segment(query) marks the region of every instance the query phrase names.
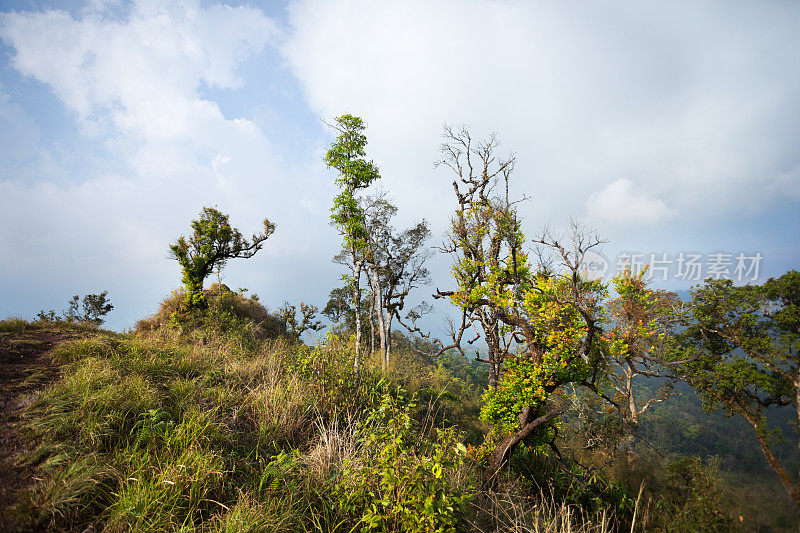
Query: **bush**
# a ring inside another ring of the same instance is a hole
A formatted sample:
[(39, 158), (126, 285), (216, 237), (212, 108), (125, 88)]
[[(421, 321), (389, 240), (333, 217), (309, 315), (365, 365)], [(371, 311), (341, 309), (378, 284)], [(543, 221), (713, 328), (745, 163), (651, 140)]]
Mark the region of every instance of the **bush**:
[(666, 478), (660, 492), (666, 508), (665, 516), (669, 517), (665, 527), (666, 531), (729, 531), (733, 529), (734, 523), (730, 516), (722, 510), (722, 494), (720, 487), (719, 460), (712, 460), (704, 465), (698, 457), (686, 457), (668, 465)]
[(379, 407), (370, 414), (362, 442), (365, 454), (363, 465), (346, 467), (336, 488), (335, 493), (343, 510), (358, 518), (362, 531), (383, 531), (436, 532), (455, 531), (457, 515), (470, 496), (453, 484), (450, 478), (451, 472), (462, 464), (466, 448), (456, 440), (454, 432), (445, 430), (438, 432), (438, 438), (427, 451), (415, 445), (414, 424), (410, 413), (415, 404), (414, 399), (404, 403), (401, 389), (397, 397), (386, 392)]
[(85, 295), (82, 301), (83, 307), (83, 313), (80, 312), (80, 299), (79, 295), (74, 295), (68, 302), (67, 310), (64, 311), (62, 316), (58, 316), (53, 309), (48, 311), (40, 310), (37, 314), (37, 321), (41, 323), (64, 322), (72, 323), (81, 322), (98, 326), (104, 322), (104, 318), (114, 307), (107, 298), (109, 291), (104, 291), (98, 294), (89, 294)]
[(135, 333), (142, 335), (153, 335), (170, 338), (183, 337), (206, 343), (219, 339), (236, 339), (245, 347), (252, 349), (261, 341), (280, 337), (286, 335), (286, 324), (280, 317), (271, 313), (258, 301), (257, 297), (248, 297), (233, 292), (224, 284), (215, 284), (203, 291), (208, 308), (200, 310), (187, 307), (185, 303), (186, 297), (182, 291), (175, 291), (167, 298), (163, 300), (157, 312), (151, 317), (138, 321), (135, 327)]
[(4, 320), (0, 321), (0, 333), (19, 333), (23, 332), (28, 329), (32, 329), (35, 327), (33, 324), (29, 324), (25, 319), (14, 317)]

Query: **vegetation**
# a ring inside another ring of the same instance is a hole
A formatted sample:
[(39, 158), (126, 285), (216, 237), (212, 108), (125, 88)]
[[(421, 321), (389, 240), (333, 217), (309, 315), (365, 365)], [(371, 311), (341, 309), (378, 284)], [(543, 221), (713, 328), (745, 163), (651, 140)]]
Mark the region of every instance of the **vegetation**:
[(706, 408), (711, 411), (722, 406), (728, 414), (741, 416), (751, 425), (763, 454), (793, 500), (800, 506), (800, 481), (790, 474), (773, 451), (774, 441), (781, 434), (771, 427), (765, 414), (768, 407), (792, 405), (796, 413), (796, 424), (800, 424), (800, 320), (800, 272), (792, 271), (776, 279), (769, 279), (763, 286), (751, 285), (736, 287), (728, 280), (709, 280), (693, 292), (693, 323), (681, 336), (687, 355), (693, 359), (681, 367), (681, 375), (700, 395)]
[(361, 118), (346, 114), (335, 119), (335, 123), (330, 125), (338, 132), (337, 137), (323, 159), (328, 167), (336, 169), (339, 173), (335, 183), (342, 189), (334, 199), (331, 214), (331, 221), (343, 236), (343, 246), (349, 256), (351, 268), (351, 276), (346, 279), (353, 292), (353, 303), (355, 311), (355, 333), (356, 337), (354, 366), (359, 369), (361, 362), (360, 356), (361, 318), (361, 274), (364, 264), (363, 253), (367, 239), (365, 215), (356, 196), (359, 191), (366, 188), (380, 177), (378, 167), (371, 161), (367, 161), (365, 149), (367, 142), (364, 132), (365, 126)]
[[(39, 481), (17, 508), (33, 528), (73, 530), (91, 523), (108, 530), (296, 530), (492, 531), (496, 530), (605, 531), (631, 522), (638, 487), (626, 488), (609, 478), (596, 477), (580, 488), (562, 476), (557, 463), (530, 450), (532, 463), (516, 462), (511, 472), (497, 479), (485, 465), (489, 450), (481, 443), (485, 426), (478, 420), (480, 364), (449, 355), (436, 363), (404, 350), (404, 345), (428, 341), (397, 337), (396, 350), (403, 355), (403, 365), (380, 372), (379, 360), (368, 360), (359, 374), (352, 368), (352, 352), (344, 338), (329, 335), (324, 344), (310, 348), (288, 338), (262, 339), (254, 343), (239, 323), (249, 318), (229, 315), (227, 327), (218, 322), (198, 324), (197, 331), (176, 335), (175, 326), (155, 319), (141, 323), (135, 335), (96, 331), (92, 337), (61, 344), (50, 356), (62, 369), (62, 378), (36, 396), (28, 411), (29, 426), (40, 445), (21, 459), (37, 468)], [(182, 295), (175, 294), (157, 316), (165, 317)], [(660, 524), (655, 507), (647, 518), (649, 524)], [(692, 491), (674, 480), (676, 490)]]
[[(750, 481), (766, 487), (765, 459), (799, 507), (797, 470), (800, 274), (793, 271), (759, 286), (736, 287), (728, 281), (710, 280), (694, 291), (691, 303), (648, 286), (643, 273), (622, 272), (608, 283), (583, 276), (583, 256), (604, 241), (576, 221), (565, 237), (546, 231), (529, 240), (512, 191), (513, 157), (498, 158), (498, 140), (473, 141), (469, 130), (446, 128), (441, 163), (454, 172), (455, 209), (445, 247), (453, 259), (453, 289), (436, 293), (459, 312), (448, 342), (428, 338), (415, 324), (425, 306), (400, 314), (410, 293), (428, 281), (425, 220), (399, 233), (390, 223), (398, 208), (381, 196), (361, 196), (379, 176), (376, 164), (366, 160), (364, 126), (360, 118), (343, 114), (332, 126), (339, 132), (324, 161), (339, 172), (331, 220), (344, 237), (339, 261), (349, 270), (321, 313), (333, 322), (319, 341), (304, 343), (304, 333), (323, 330), (316, 305), (286, 303), (273, 313), (243, 288), (235, 292), (220, 283), (203, 288), (206, 277), (233, 257), (252, 257), (275, 229), (270, 221), (248, 242), (217, 209), (204, 208), (189, 239), (182, 237), (170, 248), (183, 269), (183, 286), (125, 335), (97, 328), (112, 307), (104, 293), (71, 300), (63, 318), (42, 311), (36, 323), (14, 318), (0, 323), (0, 354), (31, 355), (37, 334), (56, 345), (51, 327), (70, 332), (41, 362), (54, 378), (23, 402), (26, 430), (36, 445), (14, 460), (35, 472), (30, 490), (20, 492), (13, 513), (27, 529), (128, 531), (579, 531), (718, 531), (789, 528), (800, 512), (771, 498), (771, 516), (753, 509)], [(362, 302), (361, 273), (367, 275), (366, 296)], [(391, 328), (395, 319), (409, 334)], [(725, 471), (740, 466), (738, 479)], [(482, 350), (471, 347), (481, 337)]]
[(61, 316), (56, 315), (54, 309), (47, 312), (41, 310), (37, 316), (38, 320), (50, 322), (65, 321), (70, 323), (77, 322), (83, 322), (89, 324), (100, 325), (104, 322), (104, 318), (114, 307), (108, 298), (108, 291), (104, 291), (98, 294), (88, 294), (84, 296), (82, 304), (83, 309), (81, 313), (79, 308), (80, 299), (79, 295), (74, 295), (68, 302), (68, 307)]
[(181, 267), (183, 275), (182, 279), (187, 307), (193, 309), (204, 306), (203, 289), (204, 281), (216, 267), (221, 270), (230, 258), (251, 258), (261, 249), (263, 242), (275, 231), (275, 225), (267, 219), (263, 220), (264, 230), (262, 234), (254, 234), (249, 243), (238, 230), (230, 225), (228, 216), (214, 208), (204, 207), (199, 218), (191, 223), (193, 234), (188, 240), (182, 235), (170, 248), (173, 258), (177, 260)]

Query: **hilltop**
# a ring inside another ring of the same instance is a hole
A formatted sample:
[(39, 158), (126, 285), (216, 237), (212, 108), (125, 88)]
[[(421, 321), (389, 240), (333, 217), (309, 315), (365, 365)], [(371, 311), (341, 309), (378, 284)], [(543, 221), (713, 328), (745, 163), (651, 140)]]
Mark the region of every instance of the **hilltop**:
[[(210, 304), (204, 320), (178, 325), (172, 318), (180, 293), (167, 298), (156, 315), (140, 322), (134, 332), (120, 335), (89, 325), (11, 320), (0, 323), (0, 339), (5, 387), (6, 412), (2, 421), (4, 456), (14, 460), (3, 469), (4, 528), (76, 531), (92, 525), (95, 530), (338, 531), (387, 526), (389, 530), (544, 531), (607, 531), (629, 527), (634, 518), (647, 528), (672, 529), (694, 523), (724, 530), (738, 525), (725, 515), (715, 469), (692, 459), (677, 462), (659, 474), (653, 463), (621, 461), (608, 473), (575, 478), (555, 459), (526, 448), (501, 477), (486, 468), (488, 426), (478, 418), (485, 371), (482, 364), (450, 355), (433, 360), (419, 354), (426, 341), (395, 335), (396, 364), (382, 374), (377, 358), (356, 374), (350, 362), (351, 339), (330, 333), (319, 346), (306, 346), (281, 330), (261, 304), (218, 287), (208, 293)], [(584, 464), (601, 459), (580, 451)], [(564, 426), (565, 450), (569, 449), (569, 428)]]

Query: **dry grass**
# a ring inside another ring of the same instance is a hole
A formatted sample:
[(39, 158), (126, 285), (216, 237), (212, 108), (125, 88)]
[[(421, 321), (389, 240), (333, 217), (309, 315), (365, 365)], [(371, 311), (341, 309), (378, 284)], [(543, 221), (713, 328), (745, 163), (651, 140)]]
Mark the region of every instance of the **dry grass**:
[[(232, 292), (225, 285), (216, 284), (203, 291), (209, 307), (202, 325), (223, 332), (230, 328), (244, 329), (255, 339), (259, 340), (277, 338), (287, 333), (284, 321), (273, 314), (257, 300)], [(136, 323), (135, 332), (141, 335), (155, 334), (175, 340), (189, 336), (203, 343), (208, 342), (209, 338), (195, 327), (181, 326), (175, 318), (185, 314), (184, 292), (177, 290), (163, 300), (155, 314)]]
[(501, 492), (483, 491), (478, 493), (471, 503), (474, 516), (466, 521), (471, 531), (478, 533), (500, 532), (517, 533), (606, 533), (614, 530), (611, 518), (606, 511), (589, 517), (580, 507), (560, 502), (541, 494), (539, 498), (524, 498), (507, 488)]
[(317, 400), (314, 388), (308, 383), (293, 375), (271, 385), (266, 383), (252, 390), (247, 398), (248, 403), (259, 431), (264, 437), (268, 436), (281, 444), (287, 444), (294, 448), (306, 443), (313, 433), (314, 415)]
[(317, 432), (317, 441), (308, 452), (303, 456), (302, 461), (309, 469), (312, 476), (320, 481), (328, 482), (337, 472), (341, 472), (347, 464), (356, 469), (362, 466), (362, 456), (363, 446), (358, 435), (362, 424), (356, 416), (350, 415), (341, 418), (337, 416), (326, 422), (323, 417), (318, 415), (315, 424)]

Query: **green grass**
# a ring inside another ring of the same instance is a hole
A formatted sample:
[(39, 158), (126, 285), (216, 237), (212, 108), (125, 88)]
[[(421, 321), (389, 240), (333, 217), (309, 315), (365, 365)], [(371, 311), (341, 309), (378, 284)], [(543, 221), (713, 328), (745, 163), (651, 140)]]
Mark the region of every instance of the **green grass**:
[[(38, 467), (40, 480), (32, 494), (30, 504), (36, 511), (34, 525), (66, 530), (91, 522), (112, 531), (241, 530), (329, 528), (349, 531), (360, 520), (358, 509), (343, 519), (336, 506), (333, 479), (342, 472), (343, 465), (359, 463), (360, 420), (392, 387), (371, 370), (355, 375), (347, 351), (337, 344), (315, 348), (264, 339), (255, 350), (221, 337), (204, 344), (185, 340), (100, 334), (61, 344), (50, 356), (62, 369), (61, 379), (40, 393), (28, 411), (29, 425), (42, 442), (25, 460)], [(276, 462), (276, 457), (292, 457), (290, 462)], [(337, 420), (351, 420), (346, 428)]]
[[(316, 347), (268, 337), (253, 342), (252, 330), (214, 324), (203, 332), (177, 331), (167, 323), (154, 327), (152, 322), (137, 335), (94, 331), (93, 336), (62, 343), (49, 356), (62, 368), (59, 380), (39, 393), (26, 413), (30, 428), (41, 444), (21, 460), (37, 467), (37, 483), (22, 507), (30, 510), (30, 528), (76, 531), (90, 523), (107, 531), (357, 531), (375, 520), (375, 527), (428, 530), (587, 532), (608, 531), (629, 521), (637, 494), (613, 487), (603, 478), (588, 487), (575, 486), (553, 458), (520, 457), (511, 472), (496, 479), (486, 468), (485, 426), (478, 418), (481, 390), (462, 362), (450, 367), (397, 349), (390, 373), (381, 376), (377, 359), (356, 375), (352, 367), (352, 354), (345, 340), (333, 337)], [(27, 331), (28, 325), (15, 324), (16, 330)]]
[(24, 319), (17, 317), (11, 317), (4, 320), (0, 321), (0, 333), (19, 333), (27, 330), (36, 329), (37, 325), (36, 323), (31, 323)]

